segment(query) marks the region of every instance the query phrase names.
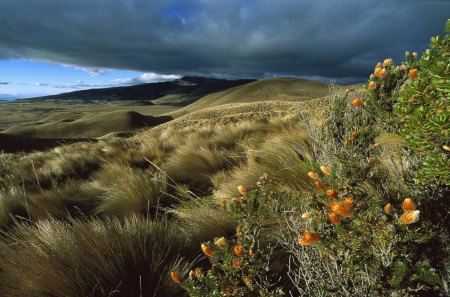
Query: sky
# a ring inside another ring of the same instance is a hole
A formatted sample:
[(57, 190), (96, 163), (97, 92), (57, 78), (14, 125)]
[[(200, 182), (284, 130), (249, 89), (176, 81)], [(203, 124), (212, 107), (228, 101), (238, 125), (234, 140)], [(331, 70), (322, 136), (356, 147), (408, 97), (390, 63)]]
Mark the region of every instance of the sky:
[(450, 0), (437, 1), (399, 0), (226, 0), (0, 0), (0, 98), (26, 97), (59, 93), (89, 88), (117, 86), (171, 80), (187, 75), (223, 78), (264, 78), (280, 76), (291, 76), (312, 79), (324, 82), (353, 83), (366, 81), (375, 64), (388, 56), (400, 63), (406, 50), (420, 53), (427, 48), (431, 36), (444, 33), (445, 20), (450, 17)]

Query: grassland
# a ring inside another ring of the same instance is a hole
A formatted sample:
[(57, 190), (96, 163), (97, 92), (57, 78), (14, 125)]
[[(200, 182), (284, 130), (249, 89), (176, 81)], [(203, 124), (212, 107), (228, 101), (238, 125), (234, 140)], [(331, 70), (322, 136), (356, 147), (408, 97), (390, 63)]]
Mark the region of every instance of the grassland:
[[(126, 106), (109, 103), (66, 105), (61, 101), (41, 115), (33, 115), (33, 103), (10, 103), (9, 108), (28, 108), (30, 115), (24, 121), (40, 121), (19, 127), (15, 118), (2, 123), (5, 130), (0, 139), (29, 139), (12, 133), (51, 137), (59, 136), (60, 142), (72, 138), (73, 143), (57, 145), (56, 138), (36, 138), (51, 143), (52, 148), (23, 143), (31, 148), (24, 152), (19, 148), (13, 153), (3, 152), (0, 156), (0, 269), (0, 296), (184, 296), (187, 292), (170, 280), (170, 272), (177, 272), (186, 280), (193, 267), (201, 267), (205, 280), (211, 264), (200, 249), (200, 244), (224, 236), (230, 243), (241, 239), (236, 227), (243, 224), (232, 210), (246, 209), (242, 201), (256, 199), (274, 212), (265, 212), (258, 233), (262, 234), (255, 249), (270, 247), (273, 253), (262, 256), (267, 265), (259, 269), (277, 277), (277, 285), (294, 296), (377, 296), (387, 290), (408, 296), (414, 293), (400, 286), (413, 280), (388, 278), (366, 263), (381, 263), (390, 259), (382, 248), (386, 242), (371, 234), (387, 232), (387, 222), (392, 218), (381, 213), (385, 202), (398, 203), (405, 198), (405, 193), (419, 195), (419, 190), (406, 182), (415, 162), (404, 149), (404, 143), (397, 134), (385, 131), (382, 123), (375, 121), (367, 137), (377, 147), (373, 150), (363, 138), (348, 147), (323, 133), (319, 126), (335, 107), (332, 98), (340, 98), (345, 109), (333, 118), (336, 129), (343, 129), (338, 120), (349, 121), (354, 115), (369, 120), (371, 116), (348, 106), (348, 96), (362, 96), (365, 90), (351, 87), (345, 96), (342, 87), (289, 78), (278, 78), (254, 82), (207, 95), (184, 108), (160, 105), (142, 106)], [(324, 195), (311, 180), (309, 173), (325, 164), (333, 169), (333, 175), (320, 177), (322, 181), (339, 192), (339, 199), (352, 194), (357, 199), (353, 220), (344, 217), (342, 227), (331, 224), (326, 217), (326, 207), (320, 205)], [(331, 236), (338, 230), (333, 247), (343, 252), (333, 254), (329, 250), (298, 245), (297, 239), (306, 227), (314, 228), (311, 222), (299, 216), (308, 211), (325, 222), (318, 230)], [(357, 259), (348, 267), (340, 264), (355, 255), (367, 256), (359, 248), (365, 235), (373, 246), (369, 256)], [(435, 265), (442, 275), (440, 279), (425, 271), (432, 286), (441, 288), (448, 278), (442, 261)], [(417, 229), (400, 226), (399, 233), (408, 231), (400, 245), (430, 226), (425, 222)], [(433, 240), (441, 245), (446, 241), (424, 236), (412, 246), (419, 251)], [(394, 275), (404, 267), (393, 260), (384, 268)], [(267, 192), (260, 197), (261, 177), (267, 173)], [(155, 101), (159, 104), (178, 99), (166, 94)], [(424, 217), (428, 217), (433, 208), (418, 203)], [(413, 286), (414, 290), (434, 293), (440, 290)], [(435, 228), (443, 228), (443, 217), (438, 217)], [(366, 160), (356, 154), (361, 151), (368, 155), (369, 148), (372, 152)], [(245, 185), (246, 194), (238, 193), (238, 185)], [(168, 117), (175, 118), (164, 123), (154, 120)], [(416, 256), (419, 269), (427, 266)], [(280, 197), (269, 203), (266, 197)], [(400, 251), (408, 256), (409, 251), (404, 247)], [(389, 283), (391, 287), (382, 289), (381, 284)], [(345, 167), (342, 163), (351, 163), (353, 167)], [(446, 247), (440, 246), (435, 250), (444, 251)], [(373, 221), (377, 228), (367, 227)], [(76, 139), (81, 136), (93, 139)], [(35, 108), (44, 102), (36, 102)]]

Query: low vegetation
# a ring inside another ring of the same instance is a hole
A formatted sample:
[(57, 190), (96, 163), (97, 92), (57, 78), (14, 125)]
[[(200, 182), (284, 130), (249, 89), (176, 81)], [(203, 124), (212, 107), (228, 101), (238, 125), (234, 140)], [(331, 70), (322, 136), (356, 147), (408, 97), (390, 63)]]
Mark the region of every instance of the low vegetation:
[(448, 162), (450, 40), (448, 36), (433, 38), (429, 49), (420, 58), (417, 53), (406, 53), (405, 61), (397, 66), (390, 57), (377, 64), (365, 88), (344, 90), (332, 85), (319, 118), (313, 113), (231, 123), (218, 123), (172, 126), (147, 131), (133, 138), (106, 138), (94, 143), (79, 143), (61, 146), (49, 151), (17, 154), (1, 154), (0, 159), (0, 223), (3, 230), (0, 239), (0, 292), (2, 296), (322, 296), (444, 296), (450, 294), (450, 246), (448, 202), (450, 180)]

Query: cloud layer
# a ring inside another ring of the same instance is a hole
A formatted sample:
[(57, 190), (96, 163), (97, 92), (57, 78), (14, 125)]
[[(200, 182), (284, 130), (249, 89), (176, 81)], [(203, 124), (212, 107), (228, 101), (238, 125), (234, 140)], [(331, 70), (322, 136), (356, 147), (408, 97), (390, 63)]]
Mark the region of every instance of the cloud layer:
[(365, 79), (374, 63), (389, 55), (399, 59), (405, 50), (418, 51), (425, 49), (431, 36), (443, 32), (444, 24), (450, 10), (450, 1), (311, 1), (263, 0), (259, 1), (227, 0), (142, 1), (134, 0), (114, 1), (106, 0), (84, 1), (61, 0), (21, 1), (6, 0), (2, 2), (0, 13), (0, 59), (23, 58), (72, 65), (85, 69), (93, 76), (102, 74), (102, 69), (126, 69), (163, 74), (196, 75), (210, 75), (226, 77), (261, 77), (275, 75), (292, 75), (337, 80), (343, 82)]

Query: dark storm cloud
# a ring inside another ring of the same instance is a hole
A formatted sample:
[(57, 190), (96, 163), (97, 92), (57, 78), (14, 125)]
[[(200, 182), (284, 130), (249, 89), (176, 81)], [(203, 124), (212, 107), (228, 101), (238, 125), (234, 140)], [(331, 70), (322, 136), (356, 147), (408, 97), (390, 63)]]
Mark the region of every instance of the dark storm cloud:
[(28, 1), (16, 0), (2, 0), (0, 12), (0, 59), (23, 58), (94, 68), (130, 69), (165, 74), (213, 75), (227, 77), (289, 75), (351, 81), (365, 79), (375, 63), (388, 55), (400, 60), (405, 50), (420, 51), (425, 49), (431, 36), (442, 33), (445, 21), (449, 17), (450, 1), (305, 1), (265, 0), (257, 1), (229, 0), (225, 1), (197, 0), (172, 1), (102, 0), (89, 1), (55, 0)]

